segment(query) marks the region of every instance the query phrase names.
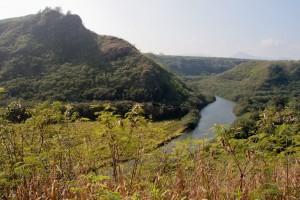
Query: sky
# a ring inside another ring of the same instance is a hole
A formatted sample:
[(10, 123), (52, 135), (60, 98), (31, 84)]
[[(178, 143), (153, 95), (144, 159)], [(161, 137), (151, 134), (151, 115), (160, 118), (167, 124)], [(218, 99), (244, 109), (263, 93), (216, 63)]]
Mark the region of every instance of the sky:
[(168, 55), (181, 55), (231, 57), (247, 54), (263, 58), (276, 59), (289, 59), (300, 60), (300, 0), (25, 0), (0, 0), (0, 19), (17, 17), (36, 13), (46, 7), (61, 7), (64, 12), (70, 11), (80, 16), (86, 28), (102, 35), (113, 35), (124, 39), (133, 44), (142, 52), (162, 53)]

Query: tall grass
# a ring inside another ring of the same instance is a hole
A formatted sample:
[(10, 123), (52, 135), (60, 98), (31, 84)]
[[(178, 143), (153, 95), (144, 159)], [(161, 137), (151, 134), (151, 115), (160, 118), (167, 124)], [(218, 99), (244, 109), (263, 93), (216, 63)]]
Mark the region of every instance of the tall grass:
[[(3, 194), (2, 199), (13, 199), (196, 199), (295, 199), (299, 198), (300, 192), (300, 161), (299, 157), (293, 157), (289, 159), (289, 170), (286, 171), (286, 163), (284, 160), (274, 159), (267, 162), (263, 159), (252, 161), (250, 170), (245, 173), (243, 188), (240, 188), (240, 179), (238, 167), (233, 160), (228, 160), (216, 159), (216, 155), (207, 153), (201, 150), (184, 158), (176, 156), (180, 156), (174, 152), (166, 154), (156, 153), (149, 158), (143, 160), (137, 173), (136, 180), (132, 182), (132, 172), (123, 170), (117, 183), (108, 177), (91, 173), (84, 173), (84, 169), (79, 168), (72, 181), (61, 179), (57, 176), (58, 167), (54, 162), (51, 173), (46, 178), (36, 174), (31, 178), (24, 178), (21, 184), (13, 188), (6, 188)], [(286, 178), (287, 172), (289, 175), (288, 187), (286, 187)], [(131, 167), (123, 163), (122, 168)]]

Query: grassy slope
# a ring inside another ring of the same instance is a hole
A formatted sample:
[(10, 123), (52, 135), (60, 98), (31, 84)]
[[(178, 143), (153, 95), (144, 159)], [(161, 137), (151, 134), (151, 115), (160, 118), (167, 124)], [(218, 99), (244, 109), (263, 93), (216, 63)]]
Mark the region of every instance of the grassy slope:
[(249, 96), (260, 93), (277, 93), (293, 95), (299, 95), (299, 91), (296, 87), (299, 83), (300, 63), (291, 61), (258, 61), (254, 62), (251, 62), (239, 65), (232, 69), (221, 74), (211, 77), (195, 82), (200, 89), (204, 89), (216, 94), (235, 100), (243, 96)]

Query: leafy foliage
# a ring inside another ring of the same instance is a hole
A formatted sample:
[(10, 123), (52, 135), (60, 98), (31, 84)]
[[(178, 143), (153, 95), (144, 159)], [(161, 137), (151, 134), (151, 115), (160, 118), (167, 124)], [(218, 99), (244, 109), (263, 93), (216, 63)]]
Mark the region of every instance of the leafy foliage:
[(300, 192), (299, 183), (300, 166), (299, 162), (300, 143), (299, 136), (300, 130), (298, 102), (290, 101), (281, 107), (271, 106), (256, 115), (250, 116), (249, 128), (240, 122), (230, 129), (220, 125), (215, 128), (217, 136), (212, 142), (200, 141), (196, 142), (191, 140), (180, 142), (176, 148), (169, 150), (155, 149), (159, 146), (182, 132), (186, 122), (184, 118), (182, 122), (170, 121), (152, 123), (143, 116), (142, 104), (135, 104), (132, 110), (123, 117), (117, 114), (115, 108), (108, 104), (102, 104), (96, 122), (83, 122), (87, 119), (78, 119), (76, 113), (72, 111), (72, 106), (56, 102), (52, 103), (46, 102), (26, 111), (28, 116), (25, 122), (15, 123), (6, 120), (7, 113), (22, 108), (17, 103), (1, 110), (0, 125), (0, 193), (3, 198), (14, 197), (20, 199), (34, 199), (42, 197), (61, 199), (71, 198), (88, 199), (118, 199), (135, 198), (162, 199), (166, 198), (183, 199), (211, 198), (216, 199), (232, 199), (263, 198), (267, 199), (296, 198)]
[[(166, 122), (157, 124), (153, 124), (142, 116), (142, 111), (140, 105), (137, 105), (123, 118), (113, 113), (115, 109), (109, 105), (103, 105), (104, 109), (98, 113), (98, 122), (72, 122), (74, 116), (70, 111), (72, 107), (65, 108), (64, 105), (58, 102), (51, 103), (45, 102), (28, 111), (30, 115), (24, 123), (17, 124), (10, 122), (4, 118), (6, 114), (2, 114), (0, 120), (0, 137), (1, 141), (0, 146), (0, 194), (3, 198), (13, 191), (20, 195), (18, 198), (36, 198), (41, 195), (54, 196), (57, 198), (65, 198), (64, 195), (71, 197), (79, 197), (84, 191), (89, 192), (91, 196), (113, 196), (117, 197), (120, 195), (108, 190), (101, 182), (111, 178), (97, 174), (99, 169), (112, 163), (114, 171), (113, 176), (115, 182), (120, 184), (121, 178), (120, 164), (126, 160), (134, 158), (138, 164), (141, 155), (155, 148), (174, 134), (179, 134), (182, 130), (182, 125), (178, 122)], [(135, 181), (136, 175), (132, 175), (131, 179), (132, 185)], [(88, 188), (87, 184), (93, 184), (92, 188)], [(11, 110), (1, 110), (5, 113)]]

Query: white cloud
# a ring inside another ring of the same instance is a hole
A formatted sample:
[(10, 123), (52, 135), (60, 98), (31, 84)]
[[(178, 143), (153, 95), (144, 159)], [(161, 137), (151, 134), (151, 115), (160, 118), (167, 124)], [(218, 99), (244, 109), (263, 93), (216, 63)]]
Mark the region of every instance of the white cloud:
[(262, 47), (280, 47), (282, 44), (282, 42), (278, 39), (270, 37), (266, 38), (263, 38), (260, 43)]

